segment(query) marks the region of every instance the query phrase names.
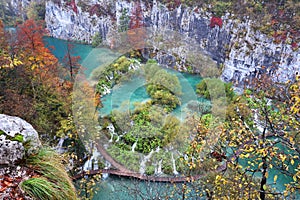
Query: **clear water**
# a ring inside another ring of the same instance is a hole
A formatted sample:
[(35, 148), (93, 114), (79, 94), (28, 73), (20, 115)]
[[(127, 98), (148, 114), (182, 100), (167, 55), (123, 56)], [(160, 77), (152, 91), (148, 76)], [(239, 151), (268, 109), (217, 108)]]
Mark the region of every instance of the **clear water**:
[[(164, 193), (171, 191), (170, 189), (174, 189), (173, 184), (161, 183), (149, 183), (129, 179), (125, 179), (117, 177), (110, 177), (98, 185), (99, 189), (98, 192), (93, 199), (95, 200), (106, 199), (104, 200), (114, 199), (112, 200), (119, 199), (123, 200), (130, 199), (152, 199), (147, 194), (154, 193), (159, 191), (163, 200)], [(133, 102), (142, 102), (150, 99), (144, 87), (145, 81), (142, 77), (135, 77), (128, 81), (115, 87), (114, 88), (111, 94), (105, 96), (102, 100), (104, 107), (100, 111), (101, 115), (109, 114), (112, 109), (116, 109), (120, 107), (124, 101), (130, 101), (130, 107), (127, 109), (133, 109)], [(92, 48), (91, 46), (77, 43), (72, 43), (75, 49), (71, 52), (73, 56), (81, 56), (80, 62), (85, 68), (84, 72), (87, 77), (91, 74), (93, 70), (106, 64), (111, 62), (120, 56), (118, 54), (104, 48)], [(199, 99), (195, 94), (196, 84), (200, 82), (202, 77), (185, 73), (180, 73), (173, 70), (168, 70), (168, 72), (175, 74), (179, 78), (183, 94), (181, 97), (182, 106), (176, 108), (173, 112), (176, 116), (182, 119), (186, 116), (186, 112), (184, 110), (185, 106), (189, 101), (194, 100), (203, 101), (203, 99)], [(45, 37), (44, 40), (45, 43), (53, 53), (61, 62), (67, 50), (67, 41), (49, 37)], [(278, 183), (277, 190), (283, 190), (283, 184), (289, 182), (291, 179), (282, 175), (278, 175)], [(274, 170), (270, 170), (268, 182), (272, 183), (275, 174), (281, 174)], [(143, 196), (136, 196), (138, 191), (142, 191)], [(180, 198), (180, 194), (177, 194), (176, 198)], [(126, 187), (132, 188), (126, 191)]]
[[(103, 108), (100, 109), (100, 115), (103, 116), (110, 114), (111, 110), (120, 108), (123, 102), (130, 102), (128, 109), (133, 109), (134, 102), (142, 102), (146, 101), (150, 98), (146, 91), (145, 82), (145, 78), (138, 76), (132, 78), (132, 79), (114, 87), (111, 93), (103, 97), (102, 100)], [(182, 89), (182, 94), (180, 97), (182, 105), (177, 107), (173, 112), (173, 114), (182, 120), (186, 117), (187, 114), (185, 108), (186, 104), (191, 101), (202, 100), (201, 98), (198, 98), (195, 92), (196, 86), (201, 80), (201, 76), (186, 73), (182, 73), (172, 70), (168, 69), (167, 71), (175, 75), (179, 78)]]
[(55, 38), (51, 37), (44, 37), (44, 42), (46, 45), (56, 57), (61, 62), (67, 51), (67, 47), (68, 43), (72, 44), (73, 46), (72, 50), (70, 52), (72, 56), (80, 56), (80, 58), (79, 63), (83, 66), (84, 70), (84, 73), (88, 79), (93, 70), (104, 65), (104, 64), (108, 62), (112, 62), (114, 60), (119, 57), (119, 54), (113, 52), (106, 48), (93, 48), (89, 45), (79, 43), (69, 42), (68, 41)]
[[(94, 196), (93, 200), (139, 200), (162, 199), (182, 199), (182, 183), (177, 183), (175, 184), (156, 182), (141, 181), (134, 179), (126, 178), (122, 178), (115, 176), (110, 176), (109, 178), (101, 182), (98, 186), (98, 191)], [(206, 199), (196, 196), (195, 190), (199, 189), (198, 185), (195, 187), (190, 187), (190, 185), (187, 185), (187, 188), (191, 190), (185, 195), (185, 199)]]
[(75, 46), (74, 47), (71, 52), (72, 56), (79, 56), (81, 57), (80, 62), (82, 62), (89, 54), (93, 49), (90, 45), (88, 45), (77, 43), (69, 42), (65, 40), (61, 40), (56, 38), (50, 37), (44, 37), (44, 42), (45, 44), (58, 59), (59, 61), (63, 61), (62, 60), (65, 55), (67, 51), (67, 47), (68, 43), (70, 43)]

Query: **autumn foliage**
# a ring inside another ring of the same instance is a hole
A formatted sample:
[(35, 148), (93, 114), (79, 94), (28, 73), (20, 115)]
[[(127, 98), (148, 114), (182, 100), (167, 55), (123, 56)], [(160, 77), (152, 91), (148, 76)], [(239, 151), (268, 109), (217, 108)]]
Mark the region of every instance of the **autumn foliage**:
[(67, 115), (69, 103), (71, 99), (70, 93), (72, 88), (72, 83), (66, 80), (62, 79), (61, 75), (64, 71), (59, 65), (58, 61), (44, 45), (43, 41), (43, 37), (46, 33), (44, 26), (42, 21), (27, 20), (22, 24), (17, 25), (15, 32), (9, 32), (5, 31), (3, 25), (0, 28), (0, 44), (2, 48), (0, 55), (0, 84), (1, 88), (0, 95), (0, 112), (21, 117), (31, 123), (41, 133), (54, 133), (59, 127), (59, 121)]
[(219, 17), (217, 17), (213, 16), (210, 21), (210, 28), (214, 28), (216, 26), (220, 26), (218, 27), (222, 28), (223, 23), (221, 18)]
[(144, 47), (145, 43), (146, 30), (144, 29), (145, 23), (144, 25), (144, 20), (142, 10), (140, 3), (141, 2), (135, 2), (135, 4), (131, 13), (129, 25), (129, 30), (127, 31), (128, 39), (131, 45), (134, 49), (140, 49)]

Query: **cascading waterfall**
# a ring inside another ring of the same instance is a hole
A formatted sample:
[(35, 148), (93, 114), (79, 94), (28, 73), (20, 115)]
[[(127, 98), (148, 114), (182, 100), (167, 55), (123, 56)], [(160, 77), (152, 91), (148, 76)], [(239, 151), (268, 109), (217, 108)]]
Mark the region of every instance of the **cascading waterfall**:
[(63, 146), (63, 144), (66, 138), (61, 137), (56, 147), (55, 148), (56, 152), (60, 154), (64, 153), (65, 151), (66, 153), (66, 150)]
[(147, 156), (144, 156), (143, 160), (141, 161), (140, 166), (139, 172), (142, 174), (146, 173), (145, 172), (146, 166), (146, 162), (149, 161), (149, 160), (152, 156), (154, 152), (153, 150), (153, 148)]
[[(111, 163), (110, 163), (107, 161), (105, 161), (105, 165), (104, 169), (109, 169), (111, 167)], [(102, 177), (103, 179), (107, 179), (109, 176), (109, 174), (107, 173), (102, 173)]]
[(134, 152), (137, 144), (137, 140), (132, 146), (132, 147), (131, 151)]
[(155, 170), (155, 174), (162, 174), (162, 160), (159, 160), (156, 166)]
[[(201, 48), (206, 52), (218, 63), (223, 63), (223, 71), (221, 78), (225, 81), (233, 81), (238, 84), (254, 76), (258, 73), (268, 73), (274, 77), (280, 82), (284, 82), (289, 79), (293, 79), (295, 71), (300, 71), (300, 67), (298, 63), (300, 62), (300, 49), (293, 49), (289, 42), (276, 44), (274, 39), (252, 28), (253, 21), (247, 18), (240, 19), (236, 19), (233, 14), (228, 13), (221, 17), (222, 21), (222, 27), (216, 26), (210, 28), (210, 21), (212, 14), (201, 8), (189, 8), (177, 7), (173, 11), (169, 11), (166, 6), (155, 0), (147, 7), (146, 3), (140, 2), (143, 9), (143, 15), (146, 25), (158, 31), (165, 27), (178, 31), (178, 33), (194, 38)], [(90, 13), (83, 11), (78, 5), (78, 12), (74, 12), (71, 8), (64, 7), (51, 1), (46, 1), (46, 24), (50, 34), (51, 35), (58, 38), (78, 40), (91, 42), (91, 38), (96, 32), (100, 32), (104, 42), (109, 45), (113, 39), (117, 28), (114, 24), (116, 20), (119, 24), (123, 8), (127, 8), (128, 12), (125, 14), (130, 16), (134, 5), (130, 2), (121, 0), (116, 2), (113, 7), (109, 2), (100, 4), (104, 7), (112, 6), (110, 9), (117, 12), (114, 17), (109, 15), (97, 17), (96, 15), (90, 16)], [(179, 48), (177, 54), (184, 58), (187, 56)], [(165, 58), (158, 54), (157, 59), (165, 63)], [(92, 1), (88, 4), (91, 6), (99, 1)], [(278, 70), (275, 74), (273, 70), (275, 66)], [(106, 88), (105, 93), (110, 93), (109, 88)], [(288, 42), (292, 38), (287, 38)], [(277, 63), (273, 66), (275, 61)]]
[(99, 169), (98, 163), (98, 159), (102, 156), (101, 155), (97, 150), (95, 147), (94, 149), (92, 149), (93, 152), (91, 157), (86, 161), (83, 167), (83, 170), (86, 171), (91, 170), (95, 170)]
[(109, 129), (109, 134), (110, 132), (111, 137), (109, 141), (110, 143), (113, 142), (113, 138), (115, 134), (116, 135), (118, 136), (115, 132), (115, 126), (114, 128), (113, 124), (111, 124), (106, 128)]
[(176, 169), (176, 165), (174, 157), (173, 152), (171, 154), (171, 158), (173, 169), (173, 174), (175, 175), (179, 174), (177, 170)]

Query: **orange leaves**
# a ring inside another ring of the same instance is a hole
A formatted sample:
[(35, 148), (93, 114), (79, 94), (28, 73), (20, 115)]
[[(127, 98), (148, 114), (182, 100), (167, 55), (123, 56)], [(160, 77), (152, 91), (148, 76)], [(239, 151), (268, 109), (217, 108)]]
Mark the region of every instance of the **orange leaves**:
[(146, 31), (143, 27), (145, 26), (143, 19), (142, 9), (140, 3), (136, 1), (130, 19), (129, 28), (131, 29), (127, 31), (128, 38), (131, 45), (134, 49), (140, 49), (144, 47), (145, 45), (145, 41)]

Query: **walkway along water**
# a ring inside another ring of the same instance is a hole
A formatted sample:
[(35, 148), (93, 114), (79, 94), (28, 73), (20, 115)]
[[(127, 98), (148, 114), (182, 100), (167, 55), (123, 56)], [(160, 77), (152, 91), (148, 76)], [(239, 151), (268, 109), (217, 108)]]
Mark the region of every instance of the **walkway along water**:
[[(158, 182), (172, 182), (170, 183), (187, 182), (197, 180), (205, 176), (205, 174), (201, 174), (192, 176), (163, 176), (165, 177), (159, 176), (149, 176), (129, 170), (124, 166), (114, 160), (100, 144), (96, 144), (97, 149), (104, 158), (106, 160), (111, 163), (114, 168), (117, 168), (115, 169), (102, 169), (85, 171), (81, 173), (74, 176), (73, 177), (74, 180), (79, 179), (85, 176), (90, 176), (98, 174), (105, 173), (122, 176), (125, 177), (131, 177), (143, 180)], [(220, 172), (225, 170), (227, 166), (227, 162), (224, 163), (224, 164), (218, 167), (215, 171), (216, 172)], [(234, 159), (237, 157), (235, 156), (232, 158)]]

